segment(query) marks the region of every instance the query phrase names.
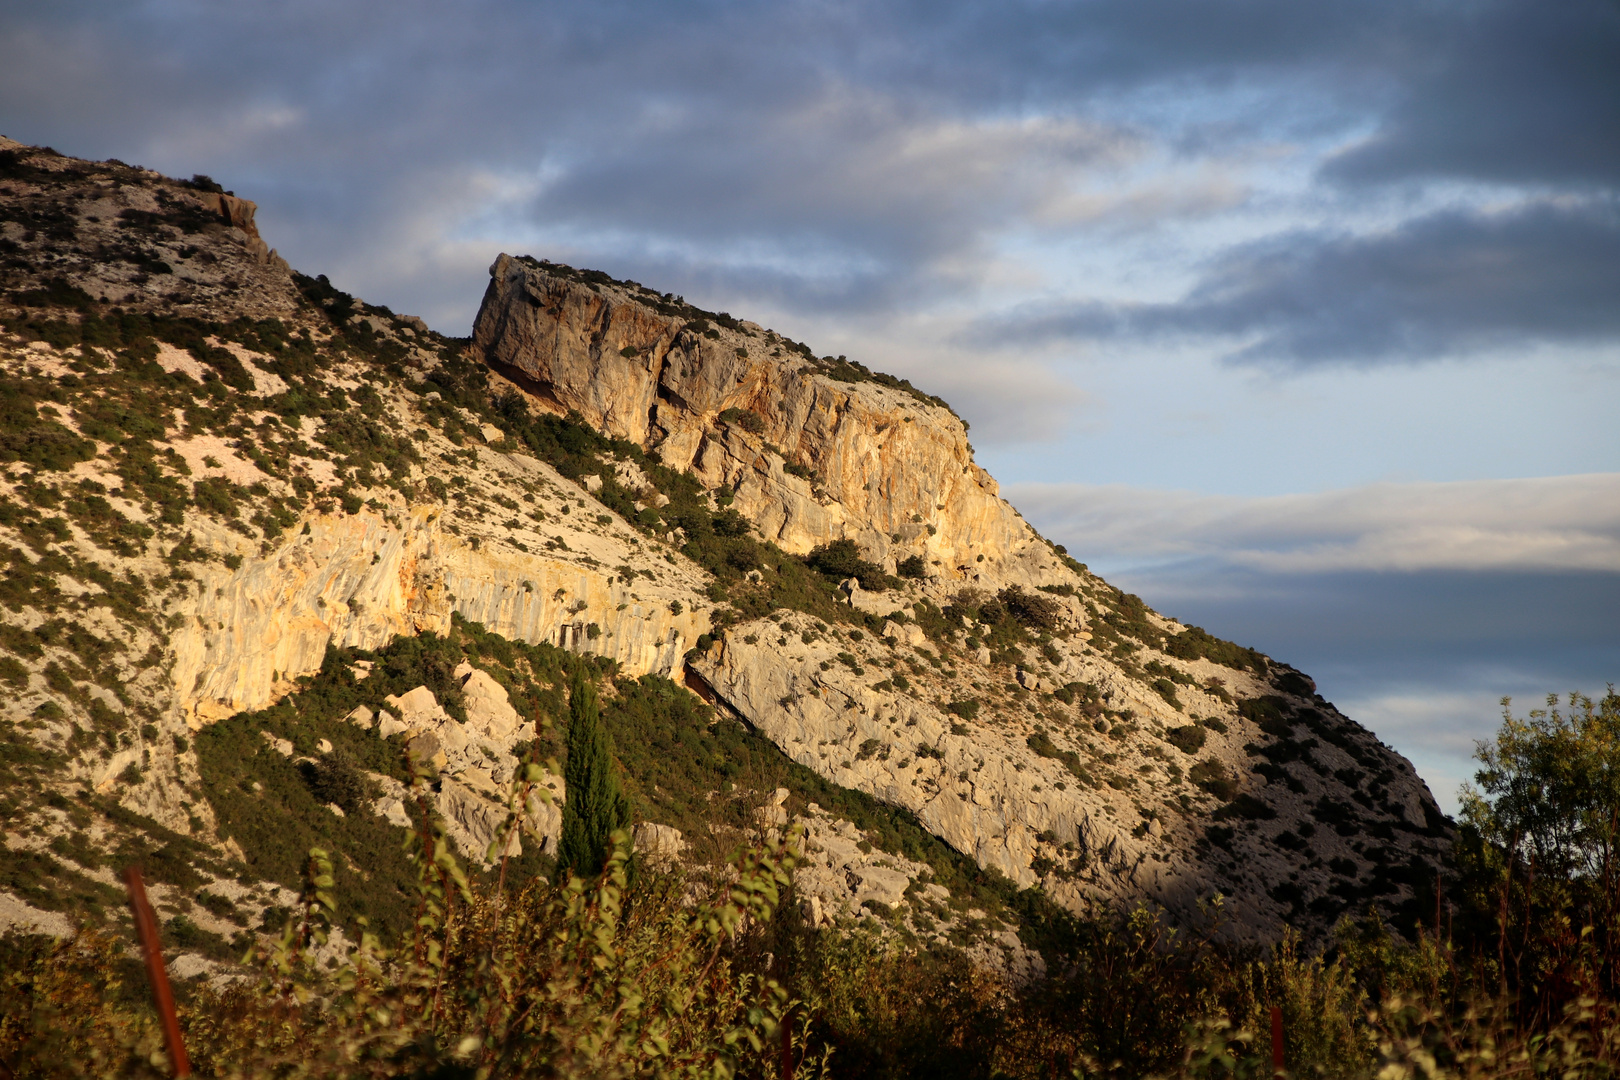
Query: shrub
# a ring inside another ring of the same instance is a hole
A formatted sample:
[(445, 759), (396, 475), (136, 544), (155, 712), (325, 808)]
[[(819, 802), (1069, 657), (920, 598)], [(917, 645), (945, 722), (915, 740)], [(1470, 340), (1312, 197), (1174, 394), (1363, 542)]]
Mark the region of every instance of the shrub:
[(722, 411), (717, 418), (720, 423), (733, 424), (753, 434), (761, 434), (765, 429), (765, 421), (759, 414), (750, 410), (733, 407)]
[(14, 689), (22, 690), (27, 687), (29, 679), (29, 672), (21, 663), (11, 657), (0, 657), (0, 680)]
[(1230, 800), (1238, 792), (1238, 784), (1228, 773), (1224, 765), (1216, 759), (1207, 759), (1193, 765), (1188, 774), (1190, 782), (1224, 802)]
[(899, 561), (896, 569), (899, 577), (910, 579), (920, 579), (926, 576), (926, 564), (921, 555), (913, 554)]
[(1060, 761), (1075, 778), (1088, 786), (1095, 786), (1095, 781), (1091, 774), (1086, 770), (1075, 752), (1060, 750), (1052, 741), (1046, 731), (1038, 730), (1027, 738), (1026, 745), (1040, 756)]
[(813, 549), (806, 558), (806, 563), (814, 570), (828, 577), (842, 580), (856, 577), (863, 589), (874, 591), (883, 591), (895, 584), (895, 580), (885, 573), (875, 564), (863, 559), (854, 541), (847, 538), (842, 538)]
[(1277, 815), (1274, 809), (1251, 794), (1242, 793), (1226, 805), (1218, 809), (1211, 817), (1214, 821), (1223, 821), (1238, 818), (1246, 820), (1273, 820)]
[(998, 592), (997, 598), (1009, 614), (1020, 623), (1032, 629), (1050, 631), (1060, 626), (1064, 608), (1056, 601), (1047, 596), (1026, 592), (1017, 586), (1011, 586)]
[(1191, 755), (1196, 754), (1204, 745), (1206, 738), (1204, 730), (1198, 725), (1186, 725), (1168, 730), (1165, 735), (1165, 740), (1184, 753)]
[(352, 757), (342, 750), (335, 750), (318, 759), (309, 769), (308, 782), (315, 799), (322, 804), (335, 804), (347, 813), (355, 813), (361, 810), (363, 801), (369, 796), (368, 783)]
[(1214, 637), (1199, 627), (1193, 626), (1178, 634), (1171, 637), (1165, 642), (1163, 650), (1167, 655), (1185, 660), (1208, 659), (1218, 664), (1240, 670), (1266, 671), (1266, 658), (1255, 650), (1239, 646)]

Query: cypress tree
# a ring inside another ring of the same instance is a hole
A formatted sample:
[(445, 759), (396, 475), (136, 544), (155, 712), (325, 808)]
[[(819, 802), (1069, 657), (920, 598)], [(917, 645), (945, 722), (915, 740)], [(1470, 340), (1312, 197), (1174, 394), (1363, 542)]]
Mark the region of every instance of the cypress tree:
[(571, 688), (564, 778), (566, 787), (558, 859), (559, 873), (573, 873), (588, 879), (601, 873), (610, 850), (612, 832), (629, 825), (629, 804), (613, 772), (610, 738), (601, 724), (595, 688), (580, 669), (575, 671)]

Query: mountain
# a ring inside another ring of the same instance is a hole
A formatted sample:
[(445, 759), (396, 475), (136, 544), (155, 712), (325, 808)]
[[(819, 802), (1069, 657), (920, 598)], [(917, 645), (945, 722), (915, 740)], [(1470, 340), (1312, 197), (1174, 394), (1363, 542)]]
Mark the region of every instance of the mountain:
[[(575, 669), (597, 678), (646, 857), (711, 861), (742, 834), (798, 817), (811, 827), (797, 888), (811, 922), (868, 921), (1034, 972), (1029, 906), (1154, 903), (1183, 920), (1219, 891), (1229, 935), (1258, 940), (1295, 925), (1314, 936), (1369, 903), (1410, 921), (1430, 896), (1450, 828), (1409, 763), (1320, 697), (1302, 672), (1159, 614), (1104, 581), (1026, 523), (974, 460), (966, 425), (945, 402), (899, 379), (636, 283), (527, 257), (499, 256), (470, 338), (455, 339), (291, 269), (257, 234), (253, 205), (215, 184), (0, 141), (0, 557), (7, 561), (0, 622), (7, 843), (0, 860), (0, 921), (61, 931), (70, 919), (113, 916), (117, 865), (145, 860), (162, 908), (201, 954), (219, 955), (290, 901), (309, 845), (336, 850), (351, 910), (399, 919), (399, 832), (410, 823), (405, 754), (435, 771), (433, 806), (470, 862), (482, 864), (524, 755), (561, 752), (562, 687)], [(532, 801), (520, 868), (539, 873), (558, 832), (555, 802)]]

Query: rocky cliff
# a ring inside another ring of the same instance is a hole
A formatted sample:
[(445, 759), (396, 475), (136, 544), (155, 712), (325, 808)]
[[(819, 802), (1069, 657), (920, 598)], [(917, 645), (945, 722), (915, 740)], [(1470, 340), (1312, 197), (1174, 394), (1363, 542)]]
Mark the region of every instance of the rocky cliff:
[[(473, 338), (488, 362), (527, 390), (538, 407), (565, 410), (698, 476), (786, 551), (802, 553), (844, 538), (891, 573), (910, 556), (916, 576), (877, 593), (846, 581), (847, 603), (866, 619), (865, 628), (833, 627), (785, 611), (733, 625), (691, 665), (709, 693), (800, 762), (836, 782), (908, 809), (951, 846), (1024, 886), (1040, 885), (1077, 910), (1090, 898), (1153, 899), (1184, 914), (1216, 889), (1234, 897), (1230, 914), (1241, 933), (1270, 934), (1300, 917), (1331, 918), (1353, 896), (1400, 897), (1440, 849), (1440, 814), (1411, 765), (1321, 699), (1303, 676), (1145, 610), (1131, 612), (1129, 601), (1044, 541), (998, 493), (994, 480), (974, 464), (964, 425), (942, 402), (842, 358), (825, 357), (758, 325), (688, 307), (634, 283), (505, 255), (495, 262)], [(987, 615), (1009, 592), (1039, 599), (1019, 641), (990, 646), (1006, 616)], [(925, 634), (919, 625), (944, 610), (952, 622)]]
[[(685, 685), (831, 787), (902, 809), (962, 856), (1072, 907), (1149, 898), (1182, 915), (1219, 890), (1238, 933), (1260, 937), (1289, 924), (1321, 930), (1354, 904), (1414, 905), (1446, 841), (1446, 825), (1410, 765), (1319, 697), (1304, 675), (1143, 608), (1034, 532), (974, 462), (965, 424), (942, 402), (903, 382), (757, 326), (606, 275), (502, 255), (468, 344), (288, 270), (258, 236), (252, 204), (210, 186), (0, 143), (0, 556), (8, 565), (0, 619), (0, 677), (9, 685), (0, 747), (17, 770), (6, 855), (90, 882), (109, 873), (74, 844), (129, 845), (131, 828), (241, 859), (220, 831), (196, 742), (216, 724), (302, 695), (329, 659), (463, 626)], [(396, 744), (431, 738), (444, 752), (436, 804), (471, 857), (492, 837), (523, 735), (476, 665), (439, 692), (480, 697), (465, 721), (450, 717), (427, 687), (344, 682), (372, 720), (356, 749), (381, 762)], [(823, 839), (804, 887), (821, 919), (891, 904), (943, 902), (922, 863), (882, 850), (794, 796)], [(65, 797), (104, 800), (93, 836), (59, 803)], [(648, 818), (640, 834), (660, 850), (682, 849), (669, 821)], [(385, 790), (371, 811), (398, 825), (401, 791)], [(539, 679), (535, 659), (501, 669), (508, 682)]]
[(695, 473), (708, 489), (726, 492), (761, 534), (795, 555), (839, 538), (853, 539), (868, 557), (892, 570), (901, 559), (919, 555), (939, 580), (957, 583), (1034, 583), (1056, 574), (1060, 561), (999, 495), (995, 481), (974, 463), (964, 423), (943, 403), (900, 382), (831, 358), (815, 359), (807, 348), (748, 322), (686, 309), (629, 283), (581, 279), (537, 262), (502, 255), (491, 268), (491, 281), (474, 328), (474, 341), (488, 361), (553, 408), (576, 412), (597, 429), (655, 451), (666, 466)]

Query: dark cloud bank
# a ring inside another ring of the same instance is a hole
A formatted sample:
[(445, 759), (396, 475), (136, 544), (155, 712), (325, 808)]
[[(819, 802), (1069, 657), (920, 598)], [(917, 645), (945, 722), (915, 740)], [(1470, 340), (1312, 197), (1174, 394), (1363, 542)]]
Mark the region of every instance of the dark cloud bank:
[(1620, 201), (1607, 197), (1570, 204), (1538, 202), (1497, 213), (1457, 210), (1423, 216), (1384, 233), (1367, 236), (1296, 233), (1227, 251), (1181, 301), (1165, 304), (1123, 305), (1087, 301), (1032, 306), (990, 321), (978, 336), (1038, 342), (1059, 338), (1151, 338), (1172, 335), (1205, 335), (1250, 339), (1230, 353), (1233, 360), (1312, 364), (1342, 362), (1401, 362), (1543, 343), (1586, 345), (1611, 341), (1620, 335)]

